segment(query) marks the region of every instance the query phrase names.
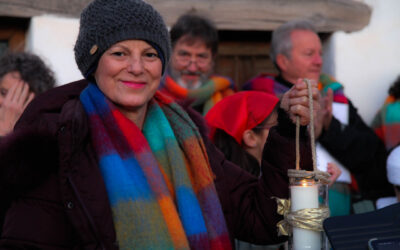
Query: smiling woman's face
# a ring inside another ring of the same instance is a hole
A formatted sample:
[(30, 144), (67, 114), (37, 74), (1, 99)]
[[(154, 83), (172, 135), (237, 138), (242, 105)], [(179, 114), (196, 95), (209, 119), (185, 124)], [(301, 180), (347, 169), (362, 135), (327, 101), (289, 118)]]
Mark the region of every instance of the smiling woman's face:
[(98, 66), (94, 75), (98, 86), (103, 93), (117, 106), (120, 111), (130, 118), (136, 114), (145, 114), (147, 108), (147, 104), (154, 95), (159, 85), (162, 74), (162, 63), (156, 50), (146, 42), (141, 40), (125, 40), (117, 43), (104, 52), (99, 61)]

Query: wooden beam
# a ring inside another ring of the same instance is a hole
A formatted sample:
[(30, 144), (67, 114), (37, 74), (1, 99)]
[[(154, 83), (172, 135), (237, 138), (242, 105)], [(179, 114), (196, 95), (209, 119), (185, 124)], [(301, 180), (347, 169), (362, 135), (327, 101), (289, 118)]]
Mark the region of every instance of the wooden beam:
[(46, 14), (57, 14), (69, 16), (74, 17), (79, 17), (81, 10), (92, 0), (0, 0), (0, 16), (23, 17), (29, 17), (41, 15)]
[[(371, 8), (367, 5), (357, 0), (147, 0), (147, 2), (153, 5), (163, 16), (168, 26), (171, 26), (176, 20), (181, 15), (188, 12), (194, 12), (205, 15), (214, 21), (218, 28), (224, 30), (272, 30), (288, 20), (297, 19), (308, 19), (312, 21), (320, 32), (331, 32), (340, 30), (348, 32), (356, 31), (361, 29), (368, 25), (371, 14)], [(61, 14), (78, 17), (81, 11), (87, 4), (91, 0), (0, 0), (0, 16), (12, 16), (27, 17), (45, 14)]]
[(371, 14), (371, 8), (367, 5), (361, 2), (352, 0), (218, 0), (212, 1), (184, 0), (148, 0), (163, 16), (168, 25), (172, 25), (181, 14), (188, 12), (192, 12), (201, 14), (206, 16), (213, 20), (219, 29), (230, 30), (273, 30), (282, 24), (290, 20), (297, 19), (308, 19), (312, 21), (320, 32), (331, 32), (341, 30), (349, 32), (359, 30), (365, 27), (369, 22)]

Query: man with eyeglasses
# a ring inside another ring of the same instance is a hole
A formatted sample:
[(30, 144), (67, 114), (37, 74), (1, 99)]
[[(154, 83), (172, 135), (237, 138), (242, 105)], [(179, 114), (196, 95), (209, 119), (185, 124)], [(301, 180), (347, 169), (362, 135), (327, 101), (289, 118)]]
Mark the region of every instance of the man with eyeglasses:
[(211, 21), (201, 16), (190, 14), (185, 14), (179, 18), (170, 30), (170, 34), (172, 46), (172, 54), (168, 69), (160, 86), (160, 90), (166, 94), (177, 100), (186, 100), (191, 101), (191, 104), (194, 109), (205, 115), (212, 106), (226, 96), (234, 93), (234, 84), (230, 78), (213, 74), (214, 61), (217, 53), (218, 45), (218, 35), (217, 30)]

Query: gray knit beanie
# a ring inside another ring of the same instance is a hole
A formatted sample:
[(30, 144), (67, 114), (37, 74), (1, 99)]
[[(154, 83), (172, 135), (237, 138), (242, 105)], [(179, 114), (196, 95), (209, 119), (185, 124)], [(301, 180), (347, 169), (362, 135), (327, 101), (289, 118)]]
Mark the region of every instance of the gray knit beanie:
[(158, 51), (163, 53), (160, 56), (163, 67), (162, 72), (164, 72), (167, 63), (170, 57), (170, 40), (167, 28), (160, 14), (150, 5), (140, 0), (93, 0), (81, 13), (79, 34), (74, 48), (75, 54), (75, 59), (79, 69), (85, 78), (90, 77), (90, 74), (94, 72), (97, 67), (97, 64), (102, 54), (115, 43), (125, 40), (134, 39), (147, 41), (151, 45)]

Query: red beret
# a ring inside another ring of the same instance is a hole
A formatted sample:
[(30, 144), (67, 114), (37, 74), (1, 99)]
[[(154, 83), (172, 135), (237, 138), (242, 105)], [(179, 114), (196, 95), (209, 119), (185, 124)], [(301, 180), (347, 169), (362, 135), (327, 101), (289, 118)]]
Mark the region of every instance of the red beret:
[(264, 92), (254, 91), (242, 91), (226, 97), (212, 107), (208, 112), (205, 117), (206, 120), (211, 129), (211, 136), (212, 138), (216, 128), (222, 129), (228, 134), (232, 136), (240, 145), (244, 131), (255, 127), (265, 120), (271, 113), (279, 101), (279, 99), (273, 95)]

